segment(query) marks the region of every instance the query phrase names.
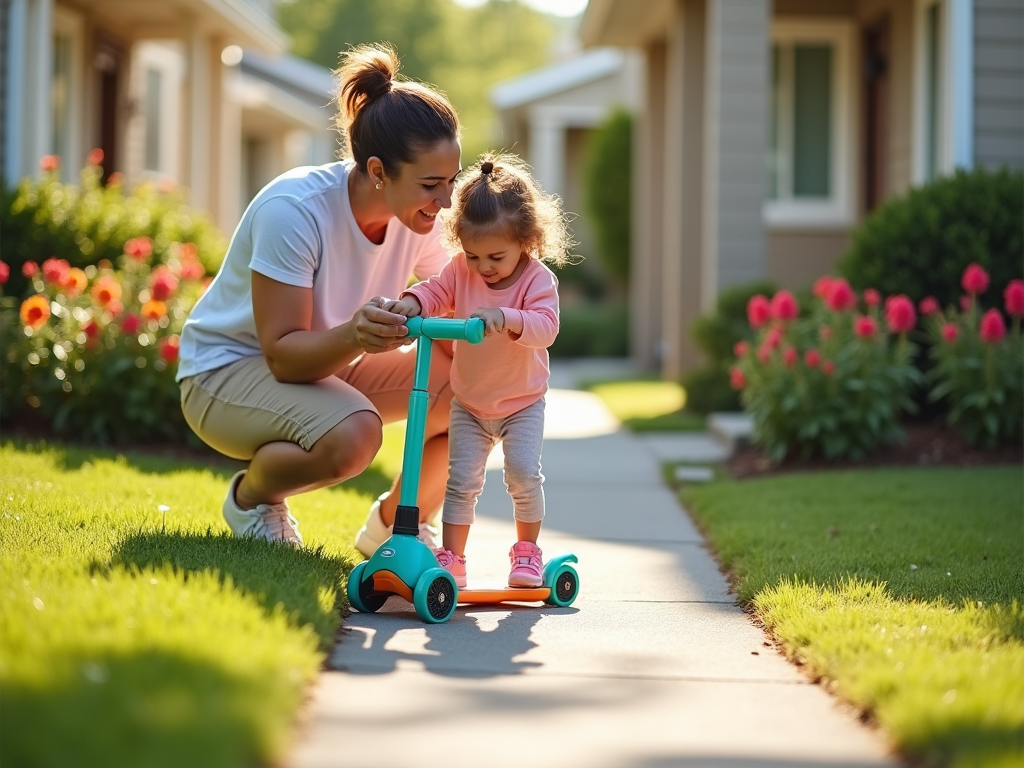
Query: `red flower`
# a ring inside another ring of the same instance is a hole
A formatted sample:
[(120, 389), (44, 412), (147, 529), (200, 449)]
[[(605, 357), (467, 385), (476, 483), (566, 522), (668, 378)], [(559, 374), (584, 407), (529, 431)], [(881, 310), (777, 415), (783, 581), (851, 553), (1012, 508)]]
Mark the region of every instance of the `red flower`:
[(776, 319), (786, 321), (795, 319), (798, 315), (799, 311), (798, 305), (792, 293), (786, 290), (780, 290), (775, 294), (770, 303), (770, 308), (771, 316)]
[(767, 298), (761, 294), (757, 294), (750, 299), (747, 306), (747, 315), (749, 324), (753, 328), (758, 328), (770, 319), (771, 314), (771, 310), (769, 302)]
[(805, 363), (808, 368), (816, 368), (819, 364), (821, 360), (820, 352), (815, 349), (809, 349), (805, 354)]
[(880, 294), (876, 289), (868, 288), (863, 293), (865, 303), (869, 307), (874, 307), (879, 305), (880, 301)]
[(137, 261), (143, 261), (149, 258), (152, 252), (152, 242), (150, 238), (146, 237), (137, 237), (127, 241), (124, 246), (124, 253)]
[(175, 334), (160, 341), (159, 352), (162, 359), (169, 364), (173, 364), (178, 360), (179, 350), (179, 337)]
[(771, 361), (772, 349), (766, 341), (759, 348), (757, 354), (758, 360), (763, 364), (767, 364)]
[(824, 276), (815, 281), (812, 290), (813, 295), (823, 300), (826, 300), (831, 290), (831, 287), (834, 280), (831, 276)]
[(730, 371), (730, 382), (733, 389), (740, 390), (746, 385), (746, 380), (742, 371), (736, 367), (732, 367)]
[(928, 296), (921, 300), (919, 304), (919, 310), (922, 315), (930, 315), (940, 313), (940, 307), (938, 301), (934, 297)]
[(121, 301), (115, 299), (109, 302), (104, 308), (111, 317), (118, 317), (124, 312), (124, 306)]
[(0, 259), (0, 284), (4, 284), (8, 282), (10, 273), (9, 265), (4, 262)]
[(98, 166), (102, 164), (104, 157), (104, 151), (100, 148), (95, 148), (90, 151), (87, 157), (87, 163), (92, 166)]
[(1020, 317), (1024, 316), (1024, 281), (1018, 279), (1014, 279), (1008, 284), (1004, 292), (1004, 297), (1005, 307), (1007, 314), (1013, 317)]
[(765, 344), (771, 349), (775, 349), (779, 347), (783, 336), (783, 331), (779, 328), (775, 327), (770, 330), (766, 337)]
[(863, 339), (867, 339), (873, 337), (877, 330), (877, 323), (871, 316), (860, 315), (855, 319), (854, 328), (856, 335)]
[(95, 340), (99, 333), (100, 329), (98, 324), (94, 320), (90, 320), (82, 329), (88, 339), (87, 344), (91, 345)]
[(828, 306), (834, 311), (842, 311), (852, 309), (856, 306), (856, 296), (849, 284), (845, 279), (836, 279), (831, 284), (826, 299)]
[(66, 282), (70, 268), (69, 262), (65, 260), (52, 257), (43, 262), (42, 266), (42, 270), (45, 281), (53, 285), (61, 286)]
[(152, 298), (158, 301), (165, 301), (172, 296), (178, 287), (178, 281), (168, 267), (161, 265), (154, 270), (149, 280), (149, 285)]
[(973, 294), (980, 294), (986, 291), (989, 284), (989, 275), (978, 263), (971, 263), (965, 270), (962, 276), (961, 284), (966, 292)]
[(988, 310), (983, 316), (980, 325), (979, 333), (980, 337), (983, 342), (995, 344), (1001, 341), (1004, 337), (1006, 333), (1006, 327), (1002, 316), (997, 309), (993, 309)]
[(795, 364), (798, 358), (798, 352), (792, 347), (787, 347), (783, 352), (783, 358), (786, 366), (791, 367)]
[(121, 331), (127, 335), (134, 335), (138, 331), (140, 324), (140, 317), (133, 313), (132, 313), (125, 316), (121, 324)]
[(40, 169), (45, 173), (50, 173), (56, 171), (60, 165), (60, 158), (56, 155), (45, 155), (40, 160)]
[(947, 323), (942, 326), (941, 333), (944, 341), (951, 344), (956, 340), (959, 334), (957, 326), (951, 323)]
[(894, 333), (905, 333), (911, 330), (916, 322), (916, 312), (912, 301), (906, 295), (890, 296), (885, 303), (886, 321), (890, 331)]
[(835, 365), (833, 361), (829, 360), (825, 360), (822, 364), (822, 372), (827, 376), (832, 376), (835, 370)]
[(749, 350), (749, 346), (748, 342), (744, 341), (739, 341), (734, 345), (733, 350), (736, 357), (741, 357), (745, 355)]
[(22, 275), (30, 279), (39, 272), (39, 267), (37, 263), (33, 261), (25, 261), (22, 266)]
[(959, 303), (962, 311), (966, 312), (970, 310), (973, 303), (971, 296), (967, 295), (962, 295), (959, 300)]

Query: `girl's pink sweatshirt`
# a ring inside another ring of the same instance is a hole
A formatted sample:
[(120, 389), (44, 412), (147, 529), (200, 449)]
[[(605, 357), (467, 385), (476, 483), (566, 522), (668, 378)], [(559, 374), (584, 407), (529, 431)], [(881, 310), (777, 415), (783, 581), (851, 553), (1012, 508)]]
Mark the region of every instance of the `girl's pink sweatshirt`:
[(456, 256), (436, 275), (407, 289), (402, 295), (413, 294), (421, 304), (423, 316), (452, 316), (466, 319), (478, 308), (501, 308), (508, 324), (516, 325), (516, 318), (522, 318), (522, 335), (507, 333), (492, 334), (477, 345), (455, 341), (451, 381), (452, 391), (460, 404), (480, 419), (504, 418), (534, 403), (546, 393), (549, 374), (547, 347), (553, 343), (558, 331), (558, 308), (557, 277), (542, 263), (532, 258), (516, 283), (503, 289), (492, 289), (477, 273), (469, 271), (464, 253)]

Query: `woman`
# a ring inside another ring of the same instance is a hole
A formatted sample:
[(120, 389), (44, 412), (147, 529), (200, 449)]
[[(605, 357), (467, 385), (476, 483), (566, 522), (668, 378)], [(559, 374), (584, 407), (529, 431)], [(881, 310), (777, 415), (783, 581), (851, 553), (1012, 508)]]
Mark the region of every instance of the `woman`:
[[(439, 272), (449, 256), (440, 243), (435, 216), (449, 206), (460, 162), (460, 128), (455, 110), (442, 95), (419, 83), (397, 80), (398, 60), (392, 49), (365, 45), (345, 53), (338, 72), (338, 126), (350, 150), (351, 159), (318, 167), (297, 168), (275, 179), (252, 200), (234, 234), (220, 272), (193, 310), (182, 332), (178, 375), (185, 417), (196, 434), (221, 453), (250, 463), (232, 478), (222, 510), (233, 533), (301, 545), (302, 537), (285, 501), (290, 496), (341, 482), (362, 472), (375, 456), (382, 442), (382, 424), (405, 418), (415, 356), (409, 353), (405, 318), (387, 309), (413, 276), (421, 280)], [(441, 506), (447, 474), (450, 356), (436, 353), (430, 375), (431, 408), (427, 420), (420, 489), (421, 537), (435, 547), (427, 521)], [(368, 557), (390, 533), (401, 487), (401, 476), (373, 506), (355, 545)]]

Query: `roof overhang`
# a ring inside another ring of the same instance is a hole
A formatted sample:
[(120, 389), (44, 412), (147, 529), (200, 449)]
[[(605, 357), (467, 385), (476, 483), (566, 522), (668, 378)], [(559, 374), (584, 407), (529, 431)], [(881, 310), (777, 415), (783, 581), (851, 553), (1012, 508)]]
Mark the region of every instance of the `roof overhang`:
[(580, 25), (580, 37), (585, 47), (610, 45), (621, 46), (642, 46), (649, 42), (663, 37), (675, 12), (675, 0), (646, 0), (642, 4), (631, 0), (589, 0)]

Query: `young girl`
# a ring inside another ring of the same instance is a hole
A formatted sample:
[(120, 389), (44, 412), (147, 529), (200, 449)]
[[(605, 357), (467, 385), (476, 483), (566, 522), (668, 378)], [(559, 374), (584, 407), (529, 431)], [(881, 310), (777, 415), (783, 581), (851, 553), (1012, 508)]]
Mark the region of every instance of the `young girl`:
[(540, 260), (563, 264), (571, 244), (559, 199), (544, 194), (518, 157), (487, 154), (456, 189), (450, 213), (444, 215), (443, 243), (458, 253), (437, 275), (406, 290), (389, 310), (404, 315), (479, 317), (485, 322), (485, 340), (478, 345), (456, 343), (451, 378), (453, 398), (449, 431), (449, 476), (443, 505), (443, 546), (434, 551), (440, 564), (452, 573), (458, 586), (466, 587), (465, 549), (478, 497), (483, 488), (486, 460), (494, 445), (503, 441), (506, 485), (513, 502), (518, 540), (510, 550), (511, 571), (508, 582), (512, 587), (533, 587), (542, 585), (542, 552), (536, 543), (544, 514), (541, 462), (545, 395), (549, 373), (547, 350), (558, 332), (557, 278)]

